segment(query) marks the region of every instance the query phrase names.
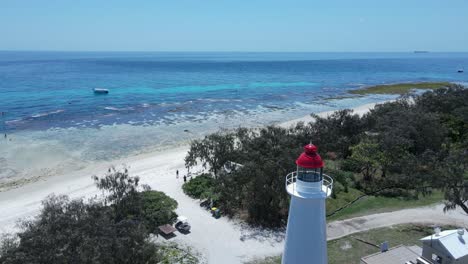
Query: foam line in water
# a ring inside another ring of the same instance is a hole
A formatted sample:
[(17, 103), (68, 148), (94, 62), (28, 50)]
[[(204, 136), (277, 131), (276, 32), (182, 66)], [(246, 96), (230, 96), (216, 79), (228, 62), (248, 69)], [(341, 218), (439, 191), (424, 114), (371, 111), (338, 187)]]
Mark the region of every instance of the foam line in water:
[(131, 111), (135, 109), (132, 107), (123, 107), (119, 108), (117, 107), (107, 106), (105, 107), (104, 108), (104, 109), (116, 111)]
[(55, 114), (61, 113), (65, 111), (66, 110), (60, 109), (59, 110), (51, 111), (52, 112), (47, 112), (31, 115), (32, 118), (36, 118), (43, 117)]

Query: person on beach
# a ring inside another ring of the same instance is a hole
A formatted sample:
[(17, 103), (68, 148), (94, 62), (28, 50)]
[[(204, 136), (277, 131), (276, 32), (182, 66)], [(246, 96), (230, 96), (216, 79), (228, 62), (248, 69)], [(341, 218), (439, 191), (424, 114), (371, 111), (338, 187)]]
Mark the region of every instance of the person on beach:
[(179, 177), (179, 172), (180, 171), (176, 170), (176, 179), (180, 178)]
[(7, 134), (5, 132), (4, 137), (6, 140), (7, 138)]
[(185, 183), (187, 179), (186, 175), (184, 175), (183, 180), (184, 178), (184, 183)]

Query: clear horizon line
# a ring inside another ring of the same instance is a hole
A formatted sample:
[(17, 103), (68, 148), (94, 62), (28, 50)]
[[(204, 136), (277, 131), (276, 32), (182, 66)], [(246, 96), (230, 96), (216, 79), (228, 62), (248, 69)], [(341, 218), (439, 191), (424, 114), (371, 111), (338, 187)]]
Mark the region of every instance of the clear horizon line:
[(225, 50), (221, 51), (207, 50), (171, 50), (173, 51), (165, 50), (101, 50), (66, 50), (40, 49), (36, 50), (20, 49), (0, 49), (0, 52), (109, 52), (122, 53), (126, 52), (137, 53), (412, 53), (416, 52), (431, 53), (468, 53), (468, 51), (447, 51), (419, 50), (395, 51), (239, 51), (231, 50), (233, 51)]

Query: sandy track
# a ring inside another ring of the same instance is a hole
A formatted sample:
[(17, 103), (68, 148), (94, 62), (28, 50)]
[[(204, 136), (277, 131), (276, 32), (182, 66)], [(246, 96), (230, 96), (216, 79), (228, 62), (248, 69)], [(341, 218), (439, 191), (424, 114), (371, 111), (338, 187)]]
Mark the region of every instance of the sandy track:
[(401, 210), (391, 212), (375, 214), (344, 220), (331, 222), (327, 225), (328, 239), (336, 239), (350, 234), (377, 228), (400, 224), (411, 223), (417, 223), (435, 225), (450, 225), (468, 227), (468, 216), (463, 211), (459, 209), (443, 213), (443, 204), (437, 204), (437, 205)]

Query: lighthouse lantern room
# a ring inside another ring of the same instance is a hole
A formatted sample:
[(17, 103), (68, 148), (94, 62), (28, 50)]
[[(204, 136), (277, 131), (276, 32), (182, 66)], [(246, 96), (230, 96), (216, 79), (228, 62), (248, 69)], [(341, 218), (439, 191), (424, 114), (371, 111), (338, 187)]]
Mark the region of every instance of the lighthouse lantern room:
[(304, 264), (308, 263), (327, 264), (327, 258), (325, 199), (331, 195), (334, 180), (323, 172), (324, 163), (317, 152), (317, 148), (314, 144), (309, 144), (304, 147), (304, 151), (296, 161), (297, 169), (286, 176), (286, 190), (291, 195), (291, 199), (287, 227), (285, 248), (282, 260), (282, 264)]

